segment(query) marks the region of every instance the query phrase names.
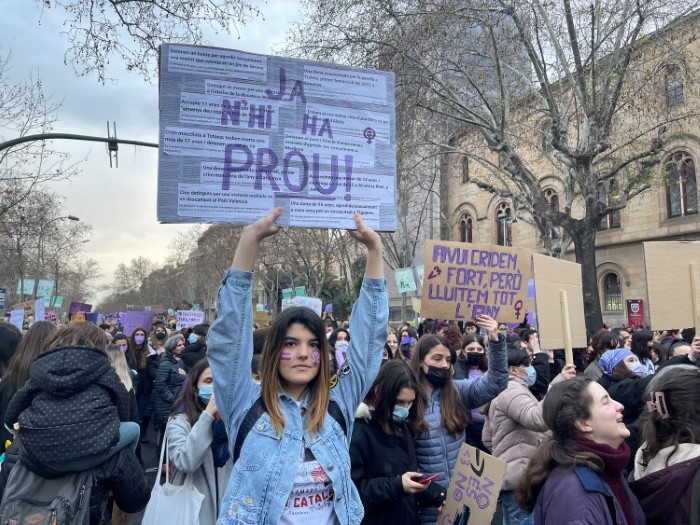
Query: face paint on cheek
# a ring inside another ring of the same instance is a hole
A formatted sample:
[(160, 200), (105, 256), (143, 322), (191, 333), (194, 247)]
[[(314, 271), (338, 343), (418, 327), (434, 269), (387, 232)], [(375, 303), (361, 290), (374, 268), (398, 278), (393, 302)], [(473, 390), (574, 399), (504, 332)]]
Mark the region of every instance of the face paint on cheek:
[(283, 351), (280, 356), (280, 360), (292, 360), (292, 353), (288, 351)]
[(310, 355), (312, 362), (315, 367), (318, 367), (320, 363), (320, 352), (316, 350), (314, 350)]

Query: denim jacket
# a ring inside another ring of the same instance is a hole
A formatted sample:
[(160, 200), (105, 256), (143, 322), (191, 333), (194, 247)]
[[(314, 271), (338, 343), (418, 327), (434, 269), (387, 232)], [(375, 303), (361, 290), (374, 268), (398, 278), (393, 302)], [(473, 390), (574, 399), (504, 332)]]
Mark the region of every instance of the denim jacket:
[[(217, 525), (262, 524), (277, 524), (283, 512), (297, 472), (301, 452), (305, 442), (332, 481), (336, 516), (342, 525), (355, 525), (361, 522), (364, 513), (359, 495), (351, 479), (348, 443), (340, 426), (328, 413), (318, 434), (309, 433), (304, 427), (300, 408), (290, 396), (280, 391), (279, 404), (286, 423), (280, 438), (264, 413), (254, 425), (246, 438), (226, 488)], [(260, 386), (251, 380), (251, 362), (253, 350), (252, 329), (252, 273), (230, 268), (224, 277), (218, 296), (218, 317), (209, 330), (207, 356), (212, 370), (217, 405), (227, 428), (230, 446), (234, 445), (236, 435), (246, 413), (261, 393)], [(379, 369), (388, 326), (388, 305), (384, 279), (370, 279), (365, 276), (359, 297), (352, 310), (352, 339), (348, 353), (349, 373), (341, 378), (331, 392), (331, 398), (337, 402), (345, 419), (348, 437), (352, 435), (355, 411), (369, 389)], [(308, 399), (301, 401), (301, 408), (305, 409)]]

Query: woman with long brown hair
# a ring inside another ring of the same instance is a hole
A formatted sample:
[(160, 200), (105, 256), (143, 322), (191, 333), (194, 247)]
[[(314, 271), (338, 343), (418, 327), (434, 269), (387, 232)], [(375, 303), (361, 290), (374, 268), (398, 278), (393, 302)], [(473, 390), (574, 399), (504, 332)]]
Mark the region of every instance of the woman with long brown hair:
[[(355, 214), (356, 229), (348, 233), (368, 248), (366, 270), (359, 296), (352, 310), (352, 340), (347, 352), (347, 360), (339, 370), (335, 386), (331, 389), (329, 347), (322, 318), (311, 310), (301, 307), (287, 308), (275, 319), (266, 339), (260, 365), (261, 386), (251, 380), (251, 359), (253, 354), (252, 297), (253, 272), (259, 242), (280, 230), (275, 222), (282, 214), (282, 208), (275, 208), (270, 214), (243, 229), (230, 269), (225, 276), (218, 296), (219, 316), (209, 330), (208, 357), (214, 377), (217, 404), (234, 446), (234, 465), (219, 515), (219, 524), (256, 523), (300, 523), (358, 525), (362, 519), (363, 509), (357, 490), (351, 480), (347, 437), (352, 434), (355, 410), (366, 394), (380, 367), (388, 323), (388, 304), (383, 276), (382, 243), (378, 234), (365, 225), (361, 215)], [(245, 433), (239, 447), (239, 430)]]
[[(461, 445), (465, 442), (465, 430), (469, 422), (469, 411), (490, 401), (506, 388), (508, 381), (508, 373), (506, 365), (506, 341), (504, 336), (498, 332), (498, 324), (493, 318), (483, 315), (476, 318), (476, 326), (487, 331), (490, 343), (489, 348), (488, 373), (476, 379), (453, 380), (453, 367), (457, 357), (455, 350), (449, 348), (447, 342), (440, 335), (428, 334), (421, 336), (414, 349), (411, 360), (411, 368), (418, 378), (427, 403), (418, 417), (425, 425), (422, 432), (416, 439), (416, 454), (420, 472), (439, 474), (436, 483), (448, 487)], [(429, 507), (421, 515), (421, 524), (434, 524), (438, 513)]]

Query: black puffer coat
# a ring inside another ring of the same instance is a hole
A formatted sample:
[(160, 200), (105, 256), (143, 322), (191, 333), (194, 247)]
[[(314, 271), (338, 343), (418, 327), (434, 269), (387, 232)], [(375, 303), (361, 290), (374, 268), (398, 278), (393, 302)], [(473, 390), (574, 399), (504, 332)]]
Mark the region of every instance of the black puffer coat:
[(107, 451), (118, 442), (120, 420), (129, 421), (131, 403), (127, 392), (104, 352), (91, 347), (59, 347), (37, 357), (31, 365), (29, 380), (13, 397), (8, 406), (4, 422), (10, 428), (18, 421), (20, 425), (19, 433), (29, 455), (37, 462), (47, 463), (67, 461)]
[[(128, 513), (137, 513), (144, 509), (150, 498), (150, 487), (143, 469), (133, 452), (129, 448), (125, 448), (101, 464), (93, 468), (94, 484), (91, 489), (90, 498), (90, 525), (100, 525), (104, 523), (103, 518), (109, 514), (106, 510), (108, 498), (111, 491), (118, 507)], [(20, 460), (30, 470), (41, 476), (50, 478), (58, 475), (42, 465), (34, 463), (22, 445), (19, 438), (7, 449), (0, 473), (0, 502), (2, 499), (9, 475), (14, 465)]]
[(154, 419), (156, 425), (164, 428), (170, 415), (175, 400), (186, 377), (186, 374), (179, 373), (179, 369), (184, 371), (183, 363), (175, 358), (172, 353), (164, 352), (160, 357), (153, 395)]

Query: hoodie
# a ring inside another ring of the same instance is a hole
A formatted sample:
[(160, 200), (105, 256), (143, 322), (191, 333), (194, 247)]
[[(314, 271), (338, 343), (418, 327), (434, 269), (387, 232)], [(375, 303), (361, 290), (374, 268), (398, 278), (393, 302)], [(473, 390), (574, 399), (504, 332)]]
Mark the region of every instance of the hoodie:
[(638, 450), (635, 458), (634, 471), (629, 477), (631, 489), (638, 499), (646, 515), (648, 525), (686, 525), (691, 523), (691, 496), (693, 481), (700, 470), (700, 444), (680, 444), (676, 453), (670, 455), (674, 447), (663, 448), (646, 466), (641, 465), (643, 446)]
[(118, 442), (120, 420), (128, 422), (131, 405), (129, 395), (104, 352), (95, 348), (76, 346), (52, 349), (36, 358), (31, 366), (28, 381), (13, 397), (8, 406), (4, 422), (10, 428), (18, 421), (20, 426), (19, 433), (27, 453), (37, 462), (52, 463), (67, 461), (106, 452)]

